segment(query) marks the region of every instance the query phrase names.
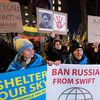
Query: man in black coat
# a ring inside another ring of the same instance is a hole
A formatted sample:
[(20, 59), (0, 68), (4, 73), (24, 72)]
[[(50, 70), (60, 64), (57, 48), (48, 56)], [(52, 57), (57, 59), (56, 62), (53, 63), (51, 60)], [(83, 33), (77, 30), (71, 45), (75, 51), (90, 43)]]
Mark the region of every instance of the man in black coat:
[(0, 38), (0, 73), (6, 72), (7, 69), (9, 65), (15, 56), (16, 52), (9, 43), (7, 43), (4, 39)]

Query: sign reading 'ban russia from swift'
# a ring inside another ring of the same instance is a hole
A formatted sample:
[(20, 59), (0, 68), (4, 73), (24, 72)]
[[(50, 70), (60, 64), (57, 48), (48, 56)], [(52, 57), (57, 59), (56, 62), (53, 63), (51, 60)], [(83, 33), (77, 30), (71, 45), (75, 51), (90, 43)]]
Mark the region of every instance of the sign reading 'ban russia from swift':
[(54, 66), (48, 66), (47, 73), (47, 91), (46, 100), (99, 100), (100, 98), (100, 92), (99, 94), (100, 89), (99, 84), (100, 86), (100, 65), (72, 65), (62, 64), (58, 66), (52, 65)]

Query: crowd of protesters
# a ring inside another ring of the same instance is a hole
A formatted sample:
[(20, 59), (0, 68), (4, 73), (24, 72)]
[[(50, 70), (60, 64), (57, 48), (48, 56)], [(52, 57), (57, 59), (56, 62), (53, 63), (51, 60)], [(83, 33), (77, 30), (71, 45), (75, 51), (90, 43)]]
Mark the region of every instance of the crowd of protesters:
[(89, 43), (85, 44), (77, 41), (78, 40), (71, 40), (67, 42), (57, 37), (55, 37), (55, 34), (51, 34), (48, 38), (44, 45), (46, 44), (46, 48), (44, 50), (45, 58), (45, 60), (43, 55), (43, 58), (40, 54), (40, 50), (38, 53), (38, 51), (34, 49), (34, 44), (30, 41), (27, 39), (22, 39), (20, 38), (16, 40), (14, 44), (16, 49), (14, 49), (9, 45), (8, 44), (4, 39), (0, 39), (0, 71), (2, 72), (16, 70), (28, 68), (34, 67), (35, 65), (35, 67), (47, 64), (51, 66), (51, 65), (56, 64), (54, 65), (65, 64), (100, 64), (100, 44), (98, 43)]
[[(52, 34), (49, 40), (52, 45), (53, 46), (48, 47), (48, 48), (45, 53), (46, 53), (47, 57), (47, 60), (49, 65), (62, 63), (67, 64), (100, 64), (100, 44), (98, 43), (91, 43), (83, 44), (74, 39), (74, 40), (69, 41), (69, 45), (67, 42), (67, 45), (65, 42), (65, 45), (62, 44), (61, 39), (59, 39), (52, 37)], [(68, 51), (67, 47), (69, 46), (70, 48)]]

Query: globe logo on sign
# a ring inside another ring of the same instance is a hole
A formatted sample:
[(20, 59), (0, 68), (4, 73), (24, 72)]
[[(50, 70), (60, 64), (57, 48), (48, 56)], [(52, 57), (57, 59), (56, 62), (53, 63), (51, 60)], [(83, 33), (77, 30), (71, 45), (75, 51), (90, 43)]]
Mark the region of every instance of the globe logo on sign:
[(59, 95), (58, 100), (93, 100), (93, 98), (90, 92), (87, 90), (83, 88), (79, 87), (73, 87), (69, 88), (62, 92), (60, 96)]

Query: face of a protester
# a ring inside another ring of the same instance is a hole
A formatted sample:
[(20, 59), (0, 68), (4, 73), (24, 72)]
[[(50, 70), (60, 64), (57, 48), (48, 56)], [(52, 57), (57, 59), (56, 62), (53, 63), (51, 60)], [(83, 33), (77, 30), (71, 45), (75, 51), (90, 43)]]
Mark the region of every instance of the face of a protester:
[(44, 27), (49, 27), (49, 20), (47, 16), (45, 14), (42, 19), (42, 23), (46, 26)]
[(34, 56), (34, 52), (33, 48), (27, 48), (29, 49), (25, 49), (22, 53), (23, 56), (28, 59), (31, 58), (35, 57)]
[(56, 42), (54, 46), (57, 50), (60, 50), (61, 49), (61, 45), (60, 42)]
[(76, 59), (80, 60), (82, 58), (83, 54), (83, 49), (81, 48), (77, 48), (79, 49), (74, 50), (73, 54)]

